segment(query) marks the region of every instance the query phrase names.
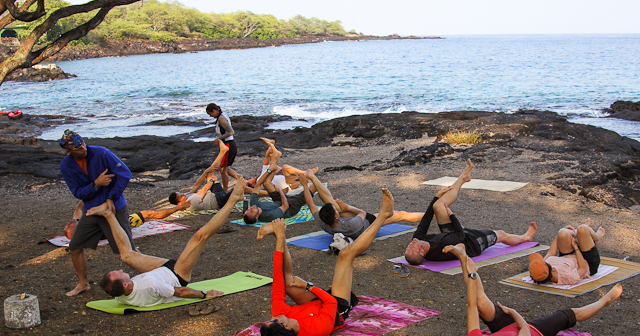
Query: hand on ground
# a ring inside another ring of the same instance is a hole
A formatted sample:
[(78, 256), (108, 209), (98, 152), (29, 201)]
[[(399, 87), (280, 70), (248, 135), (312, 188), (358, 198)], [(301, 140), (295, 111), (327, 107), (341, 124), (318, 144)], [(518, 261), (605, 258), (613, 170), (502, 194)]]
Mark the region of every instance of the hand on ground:
[(219, 297), (224, 295), (224, 292), (212, 289), (212, 290), (207, 291), (205, 298), (212, 298)]

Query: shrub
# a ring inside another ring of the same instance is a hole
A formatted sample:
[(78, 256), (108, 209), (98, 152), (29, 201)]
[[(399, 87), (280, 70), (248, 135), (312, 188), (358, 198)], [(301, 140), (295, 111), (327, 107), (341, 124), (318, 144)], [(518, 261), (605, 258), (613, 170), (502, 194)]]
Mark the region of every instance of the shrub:
[(481, 136), (476, 131), (470, 132), (464, 132), (450, 132), (445, 135), (444, 139), (447, 143), (452, 144), (466, 143), (467, 144), (475, 144), (481, 142)]

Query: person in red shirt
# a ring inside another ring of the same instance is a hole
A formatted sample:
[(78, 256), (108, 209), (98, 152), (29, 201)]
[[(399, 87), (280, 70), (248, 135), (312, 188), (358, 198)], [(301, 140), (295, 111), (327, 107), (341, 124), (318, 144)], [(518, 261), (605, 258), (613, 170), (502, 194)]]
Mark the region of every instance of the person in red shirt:
[(489, 327), (492, 336), (553, 336), (562, 330), (573, 327), (577, 321), (584, 321), (589, 319), (606, 306), (610, 305), (621, 295), (623, 290), (620, 282), (616, 285), (604, 296), (597, 301), (586, 306), (577, 308), (562, 309), (548, 316), (529, 322), (525, 321), (518, 312), (499, 303), (495, 304), (488, 298), (484, 291), (481, 279), (477, 272), (478, 268), (472, 260), (467, 256), (464, 244), (459, 244), (455, 246), (449, 245), (443, 249), (443, 253), (452, 253), (460, 260), (467, 291), (467, 331), (469, 336), (481, 336), (479, 317)]
[[(267, 233), (276, 236), (276, 246), (273, 262), (274, 266), (272, 290), (271, 307), (273, 318), (268, 324), (261, 327), (261, 335), (276, 335), (325, 336), (337, 329), (343, 327), (350, 311), (357, 303), (357, 299), (351, 291), (354, 259), (368, 249), (385, 220), (393, 215), (393, 196), (387, 189), (383, 188), (383, 202), (378, 217), (352, 244), (341, 250), (335, 268), (331, 291), (329, 293), (317, 287), (312, 283), (293, 275), (293, 269), (292, 260), (287, 247), (285, 232), (286, 227), (283, 219), (277, 219), (271, 222), (272, 232)], [(287, 305), (285, 294), (289, 296), (297, 305), (291, 306)], [(306, 185), (307, 181), (303, 176), (301, 184)], [(309, 193), (308, 188), (305, 187), (305, 193)]]

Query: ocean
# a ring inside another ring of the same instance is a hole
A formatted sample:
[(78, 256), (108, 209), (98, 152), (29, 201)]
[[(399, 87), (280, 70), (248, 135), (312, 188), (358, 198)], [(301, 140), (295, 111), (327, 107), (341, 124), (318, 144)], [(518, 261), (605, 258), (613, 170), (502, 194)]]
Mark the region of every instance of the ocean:
[(334, 42), (238, 50), (222, 50), (174, 54), (157, 54), (60, 62), (56, 63), (66, 72), (78, 77), (41, 83), (7, 82), (0, 87), (0, 111), (20, 110), (24, 113), (73, 116), (81, 119), (80, 123), (62, 125), (44, 131), (40, 138), (50, 140), (59, 138), (65, 128), (71, 128), (86, 137), (126, 137), (145, 134), (166, 136), (198, 130), (197, 126), (152, 126), (145, 123), (168, 118), (213, 122), (203, 111), (209, 102), (216, 102), (230, 115), (289, 115), (293, 121), (274, 123), (270, 127), (280, 129), (309, 126), (325, 120), (344, 116), (415, 111), (430, 113), (459, 110), (479, 110), (512, 113), (521, 109), (550, 110), (566, 116), (573, 122), (596, 125), (640, 141), (640, 123), (604, 117), (602, 110), (617, 100), (640, 101), (640, 35), (487, 35), (483, 36), (449, 36), (443, 39)]

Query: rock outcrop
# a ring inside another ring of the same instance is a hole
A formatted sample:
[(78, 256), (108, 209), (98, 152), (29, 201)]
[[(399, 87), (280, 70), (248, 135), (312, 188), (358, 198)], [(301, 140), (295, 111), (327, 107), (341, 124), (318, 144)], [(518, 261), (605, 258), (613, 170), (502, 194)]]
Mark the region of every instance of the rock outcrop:
[[(530, 153), (535, 153), (535, 162), (528, 162), (543, 181), (563, 189), (615, 207), (630, 207), (640, 202), (640, 142), (597, 127), (571, 123), (554, 112), (522, 111), (514, 114), (474, 111), (458, 111), (433, 114), (410, 112), (346, 117), (326, 121), (307, 128), (298, 127), (292, 130), (266, 130), (269, 123), (290, 118), (279, 116), (262, 117), (244, 116), (233, 117), (232, 122), (238, 134), (238, 155), (263, 156), (265, 147), (259, 137), (264, 136), (275, 139), (283, 151), (324, 146), (349, 146), (372, 147), (430, 136), (436, 138), (434, 144), (400, 152), (395, 159), (385, 162), (375, 161), (356, 167), (348, 162), (338, 163), (333, 170), (372, 170), (381, 171), (398, 167), (424, 164), (453, 154), (471, 158), (475, 162), (500, 166), (504, 159), (522, 156), (524, 160), (530, 160)], [(210, 142), (195, 142), (190, 139), (202, 137), (215, 137), (215, 128), (209, 127), (198, 131), (171, 137), (141, 136), (129, 138), (87, 139), (87, 144), (105, 146), (118, 155), (134, 173), (164, 169), (170, 169), (170, 179), (186, 179), (198, 174), (214, 160), (216, 153)], [(42, 141), (36, 146), (27, 146), (6, 141), (0, 143), (0, 175), (13, 174), (26, 174), (48, 178), (60, 178), (58, 165), (66, 153), (51, 141)], [(481, 135), (481, 142), (473, 145), (453, 146), (441, 140), (451, 131), (474, 131)], [(24, 123), (19, 127), (15, 125), (10, 129), (36, 131), (33, 127), (43, 120), (32, 118), (24, 118), (12, 123)], [(60, 123), (65, 119), (48, 119)]]
[(634, 121), (640, 121), (640, 102), (622, 101), (616, 101), (611, 105), (609, 109), (605, 109), (605, 112), (608, 112), (610, 117)]

